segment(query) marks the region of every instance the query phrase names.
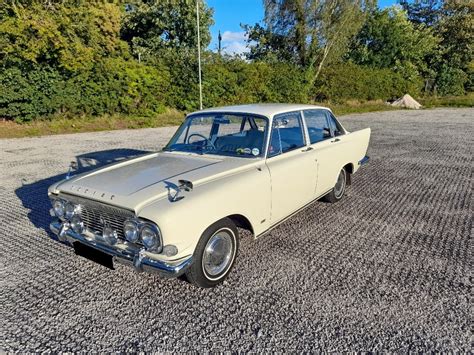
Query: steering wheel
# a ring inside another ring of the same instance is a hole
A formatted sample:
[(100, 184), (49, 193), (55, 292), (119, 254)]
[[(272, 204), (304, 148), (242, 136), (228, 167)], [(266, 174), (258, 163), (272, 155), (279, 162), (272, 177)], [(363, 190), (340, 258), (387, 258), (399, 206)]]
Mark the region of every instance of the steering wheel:
[(187, 144), (192, 144), (190, 141), (191, 137), (196, 136), (203, 138), (206, 143), (205, 146), (209, 146), (213, 148), (214, 150), (218, 150), (217, 149), (213, 143), (208, 138), (203, 135), (199, 133), (194, 133), (190, 135), (189, 135), (187, 139)]

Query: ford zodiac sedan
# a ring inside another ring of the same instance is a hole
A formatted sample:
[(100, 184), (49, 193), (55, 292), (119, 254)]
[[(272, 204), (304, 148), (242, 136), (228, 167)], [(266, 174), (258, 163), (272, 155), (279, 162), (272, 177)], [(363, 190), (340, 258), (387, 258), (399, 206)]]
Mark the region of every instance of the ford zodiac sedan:
[(333, 203), (342, 199), (354, 173), (369, 159), (366, 155), (370, 136), (370, 128), (349, 133), (327, 108), (309, 105), (285, 104), (255, 104), (208, 109), (189, 114), (163, 150), (113, 164), (93, 171), (71, 176), (51, 186), (48, 193), (52, 203), (51, 214), (54, 218), (50, 226), (58, 240), (73, 247), (75, 252), (112, 269), (115, 262), (130, 265), (138, 271), (157, 272), (163, 276), (176, 277), (184, 275), (190, 282), (200, 287), (212, 287), (222, 282), (228, 275), (235, 261), (239, 246), (239, 228), (246, 229), (257, 239), (293, 214), (312, 202), (322, 198)]

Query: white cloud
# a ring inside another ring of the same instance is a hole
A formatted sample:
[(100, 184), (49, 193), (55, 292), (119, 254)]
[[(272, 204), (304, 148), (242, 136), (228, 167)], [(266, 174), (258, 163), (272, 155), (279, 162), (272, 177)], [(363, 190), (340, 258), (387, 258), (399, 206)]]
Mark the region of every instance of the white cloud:
[(247, 39), (247, 35), (246, 32), (242, 31), (239, 32), (225, 31), (224, 32), (222, 35), (222, 42), (232, 42), (236, 41), (239, 42), (243, 42)]
[(242, 31), (239, 32), (225, 31), (222, 34), (222, 45), (223, 53), (231, 55), (241, 55), (249, 51), (246, 43), (247, 37), (246, 32)]
[(233, 41), (222, 45), (224, 46), (223, 47), (223, 52), (230, 55), (241, 55), (245, 53), (249, 52), (249, 48), (247, 46), (245, 42)]

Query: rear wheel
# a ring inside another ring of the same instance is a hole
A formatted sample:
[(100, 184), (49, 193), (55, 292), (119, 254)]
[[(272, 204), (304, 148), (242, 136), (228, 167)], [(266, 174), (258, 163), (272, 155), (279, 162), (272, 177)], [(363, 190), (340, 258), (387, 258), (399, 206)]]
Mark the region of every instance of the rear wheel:
[(199, 287), (206, 288), (214, 287), (225, 280), (233, 266), (238, 249), (239, 244), (238, 233), (236, 226), (230, 219), (225, 218), (208, 227), (201, 237), (195, 250), (193, 257), (193, 263), (186, 273), (187, 280)]
[(343, 197), (345, 193), (347, 184), (347, 171), (343, 168), (340, 172), (338, 176), (338, 178), (334, 187), (325, 197), (324, 195), (324, 200), (331, 203), (335, 203), (341, 200)]

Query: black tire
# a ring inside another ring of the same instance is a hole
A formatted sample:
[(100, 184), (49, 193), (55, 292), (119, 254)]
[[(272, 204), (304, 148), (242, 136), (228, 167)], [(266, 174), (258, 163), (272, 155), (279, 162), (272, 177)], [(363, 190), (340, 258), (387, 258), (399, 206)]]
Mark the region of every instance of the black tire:
[(346, 191), (347, 184), (348, 180), (348, 175), (347, 171), (343, 168), (340, 172), (334, 188), (326, 195), (323, 198), (324, 201), (331, 203), (335, 203), (339, 201), (343, 198)]
[[(188, 281), (197, 286), (203, 288), (211, 288), (221, 283), (226, 279), (234, 264), (237, 255), (239, 244), (239, 235), (236, 227), (232, 220), (225, 218), (208, 227), (202, 235), (197, 245), (193, 255), (193, 262), (185, 274)], [(217, 263), (221, 266), (225, 264), (221, 271), (218, 266), (213, 269), (214, 264), (210, 261), (218, 261), (222, 258), (222, 264)], [(222, 247), (215, 252), (216, 258), (212, 258), (213, 252), (208, 251), (213, 250), (213, 246)], [(227, 252), (218, 253), (223, 250), (226, 251), (230, 247), (231, 249), (229, 258)]]

